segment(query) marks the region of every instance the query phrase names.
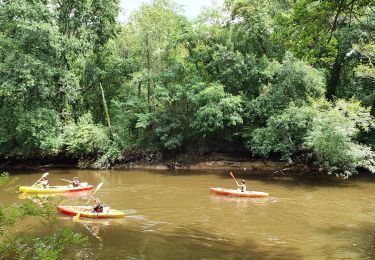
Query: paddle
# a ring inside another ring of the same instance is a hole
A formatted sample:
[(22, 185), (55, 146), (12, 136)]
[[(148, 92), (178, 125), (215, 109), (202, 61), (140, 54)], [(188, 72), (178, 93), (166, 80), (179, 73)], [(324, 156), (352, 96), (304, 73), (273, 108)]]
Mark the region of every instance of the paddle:
[(104, 183), (99, 183), (96, 189), (92, 195), (89, 199), (87, 203), (85, 204), (88, 205), (91, 199), (95, 194), (101, 187), (103, 184)]
[[(92, 196), (90, 197), (86, 204), (87, 205), (88, 205), (91, 199), (91, 198), (92, 197), (94, 196), (96, 192), (100, 189), (103, 184), (104, 183), (99, 183), (97, 187)], [(79, 221), (80, 215), (80, 213), (77, 214), (77, 215), (73, 217), (73, 221)]]
[(237, 185), (239, 185), (235, 177), (234, 178), (234, 174), (231, 172), (229, 173), (231, 176), (235, 181)]
[(37, 179), (39, 180), (35, 182), (32, 186), (34, 186), (43, 178), (49, 175), (49, 173), (47, 172), (45, 173), (44, 173), (42, 177), (39, 179)]
[(73, 217), (73, 221), (76, 222), (80, 221), (80, 213), (77, 214), (77, 215)]
[(71, 181), (66, 179), (58, 178), (59, 179), (63, 181), (69, 182), (73, 182)]

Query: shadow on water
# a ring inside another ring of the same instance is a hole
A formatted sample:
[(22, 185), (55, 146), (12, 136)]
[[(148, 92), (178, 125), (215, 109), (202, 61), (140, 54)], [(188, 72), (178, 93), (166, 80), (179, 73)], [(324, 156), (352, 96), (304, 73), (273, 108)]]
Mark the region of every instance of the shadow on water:
[[(315, 173), (314, 172), (307, 174), (296, 174), (274, 175), (261, 175), (257, 174), (255, 175), (251, 175), (251, 179), (267, 183), (274, 183), (282, 185), (289, 187), (298, 186), (303, 186), (304, 188), (323, 187), (336, 187), (349, 188), (358, 187), (360, 182), (375, 182), (375, 175), (368, 174), (366, 173), (362, 174), (354, 175), (347, 179), (344, 179), (340, 177), (336, 177), (335, 175), (330, 175), (319, 173)], [(240, 176), (247, 177), (247, 175), (237, 175)]]
[[(274, 244), (267, 246), (261, 245), (250, 238), (241, 244), (237, 244), (237, 242), (224, 239), (202, 231), (202, 230), (183, 227), (178, 227), (172, 232), (144, 232), (123, 227), (116, 226), (110, 226), (101, 232), (101, 241), (95, 240), (91, 240), (91, 254), (88, 258), (105, 259), (205, 259), (299, 259), (302, 257), (297, 254), (297, 249), (283, 244)], [(82, 258), (82, 252), (75, 254)], [(87, 252), (87, 248), (82, 250)]]
[(319, 232), (326, 234), (327, 237), (332, 236), (332, 239), (338, 241), (333, 249), (331, 245), (326, 244), (323, 248), (328, 259), (339, 258), (345, 255), (351, 255), (353, 259), (375, 259), (375, 229), (373, 223), (364, 222), (366, 223), (357, 224), (337, 225), (333, 224), (327, 227), (321, 228)]
[[(310, 172), (306, 173), (292, 172), (288, 172), (285, 174), (275, 174), (274, 172), (266, 171), (256, 171), (258, 172), (239, 170), (232, 170), (238, 180), (243, 179), (250, 181), (254, 180), (262, 182), (266, 184), (276, 184), (288, 187), (294, 187), (303, 186), (304, 188), (325, 187), (335, 187), (350, 188), (357, 187), (359, 182), (375, 182), (375, 174), (362, 173), (351, 176), (349, 179), (345, 179), (324, 173), (320, 172)], [(194, 176), (215, 175), (220, 178), (225, 179), (229, 179), (233, 178), (229, 174), (230, 170), (191, 170), (187, 169), (169, 170), (156, 170), (148, 169), (143, 171), (145, 171), (153, 174), (165, 176), (178, 176), (185, 177)], [(117, 172), (120, 174), (130, 172), (128, 173), (139, 171), (138, 169), (130, 170), (113, 170), (113, 172)], [(212, 184), (215, 186), (220, 186), (220, 184)]]

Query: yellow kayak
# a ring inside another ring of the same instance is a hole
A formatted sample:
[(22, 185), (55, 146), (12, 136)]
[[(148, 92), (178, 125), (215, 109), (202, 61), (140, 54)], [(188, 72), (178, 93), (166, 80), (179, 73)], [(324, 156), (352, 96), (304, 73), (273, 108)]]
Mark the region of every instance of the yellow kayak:
[(80, 213), (80, 217), (93, 218), (121, 218), (125, 216), (125, 213), (121, 211), (113, 209), (111, 209), (108, 207), (104, 207), (103, 212), (96, 212), (92, 211), (92, 207), (90, 206), (66, 206), (61, 205), (57, 206), (57, 208), (60, 212), (68, 215), (75, 216)]
[(48, 188), (44, 188), (39, 186), (21, 186), (19, 187), (19, 191), (26, 193), (56, 193), (73, 192), (89, 190), (90, 190), (94, 187), (91, 185), (84, 185), (76, 187), (73, 187), (70, 185), (66, 186), (49, 186)]

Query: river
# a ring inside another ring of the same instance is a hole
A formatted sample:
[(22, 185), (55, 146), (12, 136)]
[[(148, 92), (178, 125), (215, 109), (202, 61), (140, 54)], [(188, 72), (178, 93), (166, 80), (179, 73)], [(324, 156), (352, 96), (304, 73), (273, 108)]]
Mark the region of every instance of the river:
[[(235, 173), (239, 179), (245, 179), (249, 190), (264, 191), (270, 194), (269, 199), (254, 199), (230, 197), (210, 194), (209, 187), (235, 188), (234, 182), (228, 173), (200, 171), (145, 171), (141, 170), (121, 171), (100, 171), (56, 169), (51, 171), (48, 178), (51, 185), (65, 184), (58, 178), (71, 179), (76, 175), (79, 179), (96, 185), (103, 181), (103, 187), (97, 192), (97, 196), (112, 208), (125, 211), (126, 217), (122, 219), (84, 220), (73, 222), (71, 218), (57, 213), (65, 225), (85, 234), (89, 237), (89, 244), (85, 247), (69, 253), (69, 258), (78, 259), (375, 259), (375, 178), (368, 177), (345, 180), (314, 176), (266, 176)], [(75, 196), (53, 196), (52, 201), (58, 199), (61, 204), (72, 205), (85, 204), (92, 191)], [(43, 173), (17, 173), (20, 185), (29, 185), (39, 178)], [(1, 201), (16, 202), (24, 198), (18, 194), (10, 195), (0, 194)]]

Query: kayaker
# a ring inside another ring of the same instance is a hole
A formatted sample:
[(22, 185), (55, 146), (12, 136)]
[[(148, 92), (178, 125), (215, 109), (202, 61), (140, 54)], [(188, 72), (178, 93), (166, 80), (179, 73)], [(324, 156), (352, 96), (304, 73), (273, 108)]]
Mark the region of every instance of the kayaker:
[(237, 181), (236, 182), (237, 186), (239, 187), (241, 192), (246, 192), (247, 190), (246, 183), (245, 185), (245, 180), (241, 180), (239, 185)]
[(101, 205), (99, 198), (96, 198), (92, 196), (91, 197), (95, 202), (95, 204), (93, 208), (93, 212), (95, 212), (99, 213), (103, 212), (103, 205)]
[(234, 179), (237, 185), (240, 189), (241, 192), (246, 192), (247, 190), (245, 182), (245, 180), (241, 180), (240, 182), (241, 184), (238, 183), (236, 178), (234, 176), (232, 172), (228, 173), (230, 174), (233, 179)]
[(43, 177), (40, 182), (40, 184), (41, 184), (43, 188), (48, 188), (49, 187), (49, 183), (46, 177)]
[(71, 182), (73, 187), (79, 187), (80, 185), (80, 181), (79, 183), (78, 177), (74, 177), (72, 182)]

